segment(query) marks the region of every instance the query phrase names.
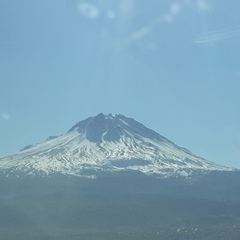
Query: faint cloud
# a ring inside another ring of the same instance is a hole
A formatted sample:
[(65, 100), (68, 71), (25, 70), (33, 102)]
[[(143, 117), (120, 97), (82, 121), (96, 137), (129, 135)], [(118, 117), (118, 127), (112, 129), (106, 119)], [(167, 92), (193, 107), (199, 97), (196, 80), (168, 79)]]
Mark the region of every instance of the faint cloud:
[(150, 29), (146, 27), (143, 27), (137, 31), (132, 33), (131, 38), (132, 41), (137, 40), (143, 37), (147, 34), (149, 33)]
[(94, 4), (85, 2), (84, 3), (80, 3), (78, 7), (80, 13), (84, 16), (91, 19), (94, 19), (98, 17), (100, 13), (99, 10)]
[[(162, 22), (172, 23), (175, 19), (176, 16), (182, 12), (182, 4), (176, 2), (171, 4), (170, 4), (168, 12), (164, 14), (160, 17), (156, 19), (155, 20), (153, 23), (148, 26), (144, 26), (138, 30), (132, 33), (128, 42), (130, 43), (138, 40), (144, 37), (152, 31), (155, 26), (156, 22), (158, 24), (164, 23)], [(129, 2), (131, 2), (133, 5), (133, 1), (130, 1), (128, 2), (123, 0), (123, 3), (127, 4), (128, 8), (127, 6), (126, 9), (130, 10)], [(155, 45), (154, 44), (150, 44), (149, 47), (149, 49), (154, 49), (155, 47)]]
[(150, 32), (151, 32), (151, 28), (149, 27), (143, 27), (138, 30), (132, 33), (128, 39), (126, 41), (127, 44), (132, 44), (138, 41), (144, 37)]
[(174, 3), (170, 5), (170, 7), (169, 12), (163, 15), (162, 18), (163, 21), (168, 23), (172, 23), (177, 15), (182, 11), (182, 7), (181, 4), (177, 3)]
[(165, 14), (164, 16), (163, 14), (163, 20), (168, 23), (172, 23), (174, 19), (173, 15), (169, 14)]
[(2, 113), (1, 116), (2, 119), (7, 121), (8, 120), (10, 119), (10, 115), (6, 113)]
[(116, 13), (112, 10), (109, 10), (107, 13), (107, 17), (110, 19), (114, 19), (116, 17)]
[(240, 26), (235, 26), (237, 27), (232, 27), (228, 28), (220, 29), (214, 31), (208, 32), (203, 33), (195, 36), (195, 41), (193, 41), (197, 44), (207, 43), (214, 42), (225, 39), (235, 37), (240, 36)]
[(199, 11), (207, 11), (211, 9), (211, 7), (209, 3), (205, 0), (197, 0), (196, 5), (197, 3), (197, 7)]
[(121, 14), (126, 15), (126, 14), (130, 14), (133, 10), (134, 2), (134, 0), (121, 0), (120, 5), (120, 10)]
[(178, 14), (181, 10), (181, 5), (177, 3), (175, 3), (171, 5), (170, 9), (170, 13), (176, 15), (174, 14)]

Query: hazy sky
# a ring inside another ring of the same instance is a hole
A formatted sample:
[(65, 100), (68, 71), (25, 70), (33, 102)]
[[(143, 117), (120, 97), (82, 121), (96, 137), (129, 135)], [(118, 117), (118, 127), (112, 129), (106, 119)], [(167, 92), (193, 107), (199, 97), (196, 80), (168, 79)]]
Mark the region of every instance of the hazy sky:
[(240, 167), (240, 27), (240, 0), (147, 0), (87, 0), (83, 1), (69, 0), (0, 0), (0, 156), (4, 156), (15, 152), (27, 145), (43, 141), (50, 135), (59, 135), (70, 129), (76, 122), (99, 113), (119, 113), (131, 117), (176, 143), (209, 160), (229, 166)]

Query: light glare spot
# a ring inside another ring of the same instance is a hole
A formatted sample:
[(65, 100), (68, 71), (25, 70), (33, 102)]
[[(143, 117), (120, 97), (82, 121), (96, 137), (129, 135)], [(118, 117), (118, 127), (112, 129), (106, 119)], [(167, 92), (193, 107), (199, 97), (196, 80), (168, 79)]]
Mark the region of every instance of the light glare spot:
[(174, 14), (178, 14), (181, 10), (181, 6), (179, 4), (175, 3), (176, 4), (172, 4), (170, 10), (171, 13)]
[(163, 16), (163, 20), (168, 23), (172, 23), (174, 19), (174, 18), (171, 14), (167, 14)]
[(116, 17), (116, 13), (114, 11), (110, 10), (107, 12), (107, 17), (110, 19), (114, 19)]
[(2, 113), (1, 115), (2, 119), (6, 120), (6, 121), (10, 119), (10, 115), (6, 113)]
[(120, 4), (120, 11), (122, 15), (127, 15), (132, 13), (134, 2), (134, 0), (122, 0)]
[(210, 10), (210, 5), (204, 0), (198, 0), (197, 3), (197, 8), (201, 11), (205, 11)]

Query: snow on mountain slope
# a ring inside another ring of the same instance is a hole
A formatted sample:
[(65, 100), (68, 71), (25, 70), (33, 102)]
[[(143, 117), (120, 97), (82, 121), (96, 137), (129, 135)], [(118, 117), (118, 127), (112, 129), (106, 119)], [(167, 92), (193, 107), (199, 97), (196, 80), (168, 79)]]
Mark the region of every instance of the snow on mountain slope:
[(134, 120), (121, 115), (106, 115), (100, 114), (95, 117), (91, 117), (78, 123), (74, 126), (66, 133), (58, 137), (50, 138), (44, 142), (23, 150), (16, 154), (0, 159), (0, 170), (8, 174), (14, 173), (16, 170), (22, 172), (29, 174), (43, 174), (59, 173), (80, 176), (84, 176), (85, 170), (94, 170), (111, 171), (136, 170), (148, 174), (158, 174), (164, 176), (174, 176), (178, 175), (187, 176), (191, 175), (193, 171), (231, 171), (232, 169), (210, 162), (194, 155), (189, 151), (178, 146), (164, 137)]

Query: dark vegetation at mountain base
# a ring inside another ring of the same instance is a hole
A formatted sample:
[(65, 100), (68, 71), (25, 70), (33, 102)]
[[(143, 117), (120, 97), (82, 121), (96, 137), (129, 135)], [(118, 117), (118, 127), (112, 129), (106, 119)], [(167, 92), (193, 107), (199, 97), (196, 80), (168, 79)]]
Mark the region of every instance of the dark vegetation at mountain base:
[(44, 176), (36, 176), (26, 175), (20, 172), (15, 172), (12, 176), (9, 172), (9, 177), (0, 172), (0, 191), (2, 195), (44, 195), (54, 193), (86, 195), (111, 195), (134, 194), (161, 194), (210, 199), (222, 199), (234, 201), (240, 201), (240, 171), (226, 172), (214, 171), (207, 173), (197, 172), (197, 170), (191, 178), (179, 177), (175, 177), (163, 178), (156, 175), (148, 175), (135, 171), (106, 172), (102, 171), (87, 170), (82, 173), (86, 176), (96, 175), (97, 179), (91, 179), (84, 177), (78, 177), (69, 175), (57, 174), (58, 173)]
[(175, 228), (161, 229), (131, 229), (133, 230), (125, 229), (111, 229), (107, 231), (98, 229), (85, 229), (81, 230), (71, 229), (63, 229), (41, 230), (36, 230), (35, 232), (23, 231), (12, 231), (8, 229), (0, 229), (1, 233), (1, 239), (8, 240), (114, 240), (170, 240), (215, 240), (224, 239), (235, 240), (239, 240), (240, 228), (233, 228), (226, 226), (218, 225), (220, 226), (209, 227), (195, 231), (191, 228), (186, 228), (182, 230), (182, 232)]
[(30, 195), (8, 196), (0, 196), (0, 238), (6, 240), (24, 240), (28, 239), (39, 240), (50, 240), (54, 239), (67, 240), (73, 240), (82, 239), (91, 240), (95, 239), (99, 240), (122, 239), (164, 239), (179, 240), (194, 239), (199, 240), (207, 239), (211, 240), (220, 239), (238, 240), (240, 235), (240, 203), (221, 200), (206, 199), (183, 197), (168, 195), (137, 194), (131, 195), (111, 195), (107, 196), (99, 195), (69, 195), (57, 193), (53, 194), (36, 196)]
[[(126, 240), (135, 239), (142, 240), (146, 239), (173, 240), (211, 240), (220, 239), (239, 240), (240, 232), (240, 201), (239, 172), (225, 173), (213, 172), (207, 175), (195, 174), (193, 178), (173, 178), (166, 179), (153, 176), (148, 176), (137, 172), (129, 171), (111, 174), (102, 172), (97, 173), (97, 179), (91, 179), (55, 174), (43, 177), (35, 176), (11, 176), (0, 175), (0, 239), (9, 240), (85, 240)], [(96, 174), (96, 172), (86, 172), (87, 175)]]

